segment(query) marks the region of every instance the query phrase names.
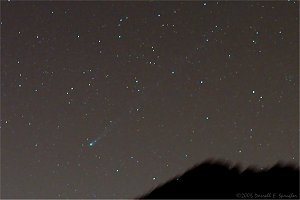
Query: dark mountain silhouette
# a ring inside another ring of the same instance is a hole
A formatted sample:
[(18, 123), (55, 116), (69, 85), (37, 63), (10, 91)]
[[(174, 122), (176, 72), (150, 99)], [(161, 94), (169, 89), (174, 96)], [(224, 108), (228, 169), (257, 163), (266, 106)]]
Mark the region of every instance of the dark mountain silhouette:
[(227, 163), (219, 161), (207, 161), (196, 166), (179, 176), (156, 188), (148, 194), (147, 194), (139, 198), (144, 199), (185, 199), (190, 198), (197, 199), (208, 198), (221, 199), (235, 198), (244, 199), (277, 199), (281, 198), (288, 199), (299, 199), (299, 167), (289, 164), (285, 164), (279, 163), (270, 168), (262, 170), (259, 170), (253, 167), (250, 167), (242, 171), (239, 165), (232, 167)]

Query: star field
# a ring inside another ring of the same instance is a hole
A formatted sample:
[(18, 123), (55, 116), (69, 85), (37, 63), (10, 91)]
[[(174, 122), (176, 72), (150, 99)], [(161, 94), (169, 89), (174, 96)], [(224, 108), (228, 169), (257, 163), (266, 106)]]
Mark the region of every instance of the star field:
[(134, 198), (208, 158), (224, 159), (245, 166), (254, 165), (262, 168), (273, 165), (279, 161), (299, 163), (299, 1), (230, 2), (220, 1), (176, 2), (74, 2), (29, 2), (1, 1), (1, 186), (3, 198)]

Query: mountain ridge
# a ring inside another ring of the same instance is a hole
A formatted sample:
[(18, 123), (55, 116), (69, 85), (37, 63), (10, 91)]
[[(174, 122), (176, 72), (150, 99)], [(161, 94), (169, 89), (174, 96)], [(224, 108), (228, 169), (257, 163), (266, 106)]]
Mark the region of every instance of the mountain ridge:
[(148, 193), (138, 198), (141, 199), (180, 199), (189, 198), (193, 199), (212, 198), (218, 199), (223, 198), (265, 198), (275, 199), (278, 198), (284, 198), (299, 199), (299, 167), (291, 163), (278, 162), (272, 166), (264, 169), (260, 169), (254, 166), (250, 166), (242, 170), (242, 166), (238, 164), (232, 165), (231, 163), (219, 160), (207, 160), (199, 164), (195, 165), (180, 176), (176, 176), (165, 183), (158, 186)]

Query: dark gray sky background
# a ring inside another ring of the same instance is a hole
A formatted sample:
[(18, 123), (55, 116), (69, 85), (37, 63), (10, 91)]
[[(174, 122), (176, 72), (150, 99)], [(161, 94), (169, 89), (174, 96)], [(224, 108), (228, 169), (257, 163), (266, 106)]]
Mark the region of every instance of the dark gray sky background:
[(223, 159), (246, 166), (268, 167), (280, 161), (299, 163), (299, 2), (287, 1), (226, 2), (222, 1), (204, 2), (81, 2), (77, 1), (29, 2), (1, 1), (1, 182), (2, 198), (134, 198), (208, 158)]

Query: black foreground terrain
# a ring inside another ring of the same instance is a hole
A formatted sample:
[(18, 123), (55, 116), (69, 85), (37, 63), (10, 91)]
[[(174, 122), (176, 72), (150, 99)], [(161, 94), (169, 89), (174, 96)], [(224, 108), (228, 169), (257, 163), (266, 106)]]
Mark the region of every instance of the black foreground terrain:
[(213, 198), (217, 199), (224, 198), (253, 199), (299, 199), (299, 167), (291, 165), (276, 164), (276, 165), (268, 169), (262, 170), (251, 168), (241, 171), (239, 166), (230, 167), (228, 164), (221, 162), (215, 162), (207, 161), (190, 169), (182, 175), (171, 180), (164, 184), (159, 186), (149, 193), (141, 197), (143, 199), (181, 199), (194, 198), (192, 199)]

